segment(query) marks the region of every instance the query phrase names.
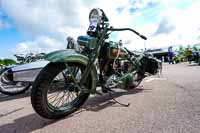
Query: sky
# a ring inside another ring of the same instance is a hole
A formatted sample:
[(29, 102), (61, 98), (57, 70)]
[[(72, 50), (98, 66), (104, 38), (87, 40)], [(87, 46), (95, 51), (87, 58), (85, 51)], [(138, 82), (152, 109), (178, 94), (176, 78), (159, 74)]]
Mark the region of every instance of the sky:
[(50, 0), (43, 1), (39, 0), (0, 0), (0, 58), (14, 58), (12, 54), (17, 54), (21, 53), (25, 54), (31, 52), (37, 53), (44, 52), (48, 52), (66, 48), (66, 40), (67, 36), (71, 36), (76, 39), (79, 35), (85, 35), (89, 24), (88, 17), (90, 10), (97, 7), (103, 9), (109, 19), (110, 25), (116, 28), (121, 28), (128, 27), (136, 30), (148, 38), (145, 42), (137, 36), (130, 32), (116, 32), (111, 34), (110, 40), (115, 41), (123, 40), (124, 46), (131, 50), (140, 50), (145, 48), (156, 48), (167, 47), (173, 45), (181, 45), (185, 46), (200, 43), (200, 16), (199, 14), (200, 0), (124, 0)]

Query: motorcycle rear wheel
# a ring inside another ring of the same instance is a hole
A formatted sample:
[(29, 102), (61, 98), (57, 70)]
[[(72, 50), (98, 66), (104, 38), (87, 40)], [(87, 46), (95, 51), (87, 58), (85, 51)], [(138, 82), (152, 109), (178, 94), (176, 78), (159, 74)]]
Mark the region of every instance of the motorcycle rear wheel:
[[(72, 74), (78, 83), (80, 79), (82, 73), (85, 68), (85, 66), (79, 63), (67, 63), (67, 64), (70, 68), (71, 69), (67, 69), (65, 64), (63, 63), (49, 63), (39, 74), (34, 82), (31, 94), (31, 102), (34, 109), (39, 115), (47, 119), (59, 119), (64, 117), (78, 110), (85, 102), (89, 96), (89, 91), (88, 93), (84, 92), (75, 86), (74, 83), (73, 78), (70, 78), (70, 74), (72, 77)], [(91, 89), (91, 75), (89, 75), (88, 79), (86, 84), (84, 84), (85, 88), (90, 89)], [(73, 74), (68, 72), (69, 70), (73, 70)], [(55, 99), (53, 100), (52, 101), (54, 95)], [(78, 72), (74, 73), (74, 70)], [(57, 100), (60, 99), (60, 101)], [(75, 98), (74, 96), (75, 93)], [(73, 94), (73, 99), (72, 97)]]
[(142, 81), (144, 77), (144, 76), (137, 73), (134, 77), (133, 79), (133, 83), (130, 87), (130, 89), (134, 89), (139, 86)]
[(0, 71), (0, 92), (3, 94), (13, 96), (11, 95), (16, 95), (21, 94), (28, 90), (30, 88), (31, 84), (27, 82), (17, 82), (9, 80), (8, 76), (7, 78), (7, 73), (9, 69), (6, 68)]

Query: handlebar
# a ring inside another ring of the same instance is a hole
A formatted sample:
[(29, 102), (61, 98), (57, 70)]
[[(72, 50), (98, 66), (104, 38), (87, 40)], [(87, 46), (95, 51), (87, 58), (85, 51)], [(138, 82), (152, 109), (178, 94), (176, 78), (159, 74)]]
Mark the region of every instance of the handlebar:
[(137, 35), (141, 37), (142, 39), (147, 40), (147, 36), (146, 38), (145, 36), (130, 28), (109, 28), (106, 30), (111, 31), (123, 31), (128, 30), (133, 32)]

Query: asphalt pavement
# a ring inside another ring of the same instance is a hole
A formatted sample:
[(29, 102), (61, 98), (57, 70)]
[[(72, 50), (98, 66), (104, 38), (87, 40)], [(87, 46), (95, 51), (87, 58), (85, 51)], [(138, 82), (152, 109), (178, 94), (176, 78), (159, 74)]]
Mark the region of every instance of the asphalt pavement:
[(164, 64), (162, 74), (145, 78), (141, 85), (135, 89), (127, 92), (119, 90), (112, 94), (115, 99), (120, 102), (125, 104), (130, 103), (130, 107), (124, 107), (113, 101), (108, 94), (103, 94), (103, 96), (91, 96), (81, 109), (75, 113), (67, 117), (57, 121), (55, 121), (44, 119), (35, 113), (31, 106), (29, 92), (21, 95), (10, 97), (0, 94), (0, 133), (11, 133), (15, 132), (20, 133), (32, 132), (61, 133), (200, 133), (200, 66), (195, 64), (181, 63), (179, 64)]

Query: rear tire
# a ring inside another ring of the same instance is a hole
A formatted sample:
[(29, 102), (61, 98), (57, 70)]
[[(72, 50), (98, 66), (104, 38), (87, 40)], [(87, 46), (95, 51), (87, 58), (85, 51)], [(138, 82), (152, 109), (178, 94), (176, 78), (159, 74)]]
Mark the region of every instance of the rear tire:
[[(76, 98), (69, 103), (66, 103), (58, 107), (49, 102), (48, 92), (52, 83), (55, 81), (55, 77), (57, 77), (57, 75), (65, 70), (66, 67), (64, 63), (49, 63), (46, 67), (42, 69), (42, 70), (37, 77), (33, 85), (32, 91), (31, 94), (31, 102), (34, 109), (39, 115), (45, 118), (50, 119), (59, 119), (64, 117), (74, 112), (80, 108), (85, 102), (89, 96), (89, 91), (88, 93), (80, 91), (79, 89), (79, 91)], [(64, 93), (74, 93), (75, 90), (71, 90), (73, 92), (69, 92), (71, 88), (69, 86), (64, 86), (61, 90), (58, 90), (58, 94), (62, 91), (64, 91), (62, 95), (66, 95)], [(77, 68), (81, 68), (81, 73), (85, 66), (79, 63), (68, 63), (68, 66), (71, 67)], [(87, 89), (91, 89), (91, 75), (89, 75), (87, 84), (85, 85)], [(51, 90), (51, 94), (54, 95), (55, 90)], [(73, 81), (69, 81), (69, 84), (73, 84)], [(66, 79), (64, 79), (65, 85), (66, 85)], [(61, 102), (65, 102), (69, 100), (64, 100)], [(60, 88), (57, 85), (56, 89)], [(68, 77), (67, 84), (69, 79)], [(75, 88), (73, 85), (71, 86)], [(62, 77), (65, 78), (65, 76)]]
[(131, 87), (130, 88), (130, 89), (134, 89), (139, 86), (139, 85), (142, 81), (144, 77), (144, 76), (138, 74), (137, 73), (133, 79), (133, 83)]

